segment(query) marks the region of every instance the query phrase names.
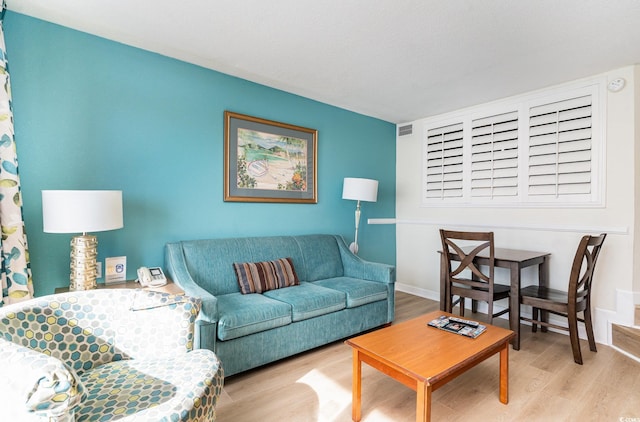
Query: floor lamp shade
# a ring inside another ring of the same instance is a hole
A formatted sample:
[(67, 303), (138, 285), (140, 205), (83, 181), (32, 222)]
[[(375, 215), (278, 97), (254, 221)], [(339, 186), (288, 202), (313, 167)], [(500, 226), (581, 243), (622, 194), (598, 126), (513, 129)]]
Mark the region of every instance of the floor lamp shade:
[(356, 200), (357, 204), (355, 214), (355, 235), (354, 242), (351, 243), (349, 247), (354, 254), (358, 254), (358, 235), (360, 216), (361, 212), (360, 207), (360, 201), (377, 202), (378, 180), (359, 178), (344, 178), (342, 199)]
[(95, 288), (97, 273), (96, 265), (97, 251), (97, 237), (86, 233), (105, 231), (118, 229), (123, 227), (122, 191), (100, 190), (44, 190), (42, 194), (43, 218), (43, 231), (47, 233), (83, 233), (71, 239), (70, 290), (86, 290)]
[(360, 178), (344, 178), (343, 191), (342, 199), (357, 200), (371, 202), (377, 202), (378, 181), (376, 180)]

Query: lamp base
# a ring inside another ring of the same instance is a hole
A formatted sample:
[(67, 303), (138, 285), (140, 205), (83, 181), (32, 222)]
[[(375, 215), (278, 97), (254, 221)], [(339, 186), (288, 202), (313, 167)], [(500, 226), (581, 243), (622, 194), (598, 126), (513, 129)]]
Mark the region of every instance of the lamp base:
[(350, 251), (354, 254), (357, 254), (358, 252), (358, 244), (356, 242), (352, 242), (349, 246)]
[(83, 234), (80, 236), (76, 236), (71, 239), (71, 244), (70, 283), (70, 291), (95, 289), (97, 272), (96, 266), (97, 250), (97, 236)]

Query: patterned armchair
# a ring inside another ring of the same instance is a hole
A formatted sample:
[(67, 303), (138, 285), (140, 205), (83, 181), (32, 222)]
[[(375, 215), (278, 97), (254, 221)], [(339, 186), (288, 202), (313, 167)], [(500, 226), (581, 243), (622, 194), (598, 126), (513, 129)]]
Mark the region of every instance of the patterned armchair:
[(200, 308), (200, 299), (141, 290), (103, 289), (46, 296), (0, 309), (0, 420), (33, 421), (215, 421), (215, 406), (223, 386), (223, 370), (217, 357), (210, 350), (193, 350), (194, 323)]

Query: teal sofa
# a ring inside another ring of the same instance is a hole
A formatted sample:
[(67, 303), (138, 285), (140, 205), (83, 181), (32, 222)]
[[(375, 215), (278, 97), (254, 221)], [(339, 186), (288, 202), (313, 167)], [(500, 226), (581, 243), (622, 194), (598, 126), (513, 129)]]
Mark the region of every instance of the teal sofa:
[[(203, 303), (196, 324), (195, 346), (212, 350), (221, 361), (226, 377), (392, 322), (394, 318), (394, 296), (395, 268), (389, 265), (365, 261), (351, 253), (341, 236), (320, 234), (314, 235), (234, 238), (183, 241), (165, 244), (165, 270), (168, 276), (183, 289), (187, 295), (200, 298)], [(241, 294), (233, 264), (270, 261), (290, 257), (300, 282), (299, 285), (270, 290), (263, 293)]]

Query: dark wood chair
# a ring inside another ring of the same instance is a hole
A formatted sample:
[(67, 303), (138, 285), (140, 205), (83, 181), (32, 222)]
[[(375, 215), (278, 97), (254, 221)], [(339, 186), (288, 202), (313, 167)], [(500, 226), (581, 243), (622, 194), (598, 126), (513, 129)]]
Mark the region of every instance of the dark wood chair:
[[(598, 236), (583, 236), (578, 246), (571, 270), (567, 291), (535, 286), (528, 286), (520, 291), (520, 304), (532, 306), (532, 318), (521, 317), (521, 319), (532, 323), (532, 331), (536, 333), (538, 325), (569, 331), (571, 345), (575, 363), (583, 364), (578, 335), (578, 321), (583, 322), (586, 329), (590, 351), (597, 352), (593, 331), (591, 314), (590, 297), (595, 265), (605, 238), (607, 234), (602, 234)], [(568, 322), (568, 327), (547, 322), (547, 312), (567, 318)], [(584, 318), (577, 317), (581, 311)]]
[[(440, 233), (442, 244), (442, 252), (445, 260), (444, 273), (447, 291), (445, 309), (451, 313), (455, 303), (459, 304), (460, 315), (464, 317), (465, 305), (465, 298), (470, 298), (473, 302), (478, 301), (487, 302), (489, 323), (496, 317), (509, 312), (509, 307), (494, 314), (494, 301), (504, 299), (509, 297), (510, 286), (503, 285), (494, 283), (495, 262), (494, 245), (494, 232), (465, 232), (444, 230), (440, 229)], [(479, 253), (483, 253), (483, 257), (488, 257), (488, 265), (482, 266), (476, 265), (475, 260)]]

